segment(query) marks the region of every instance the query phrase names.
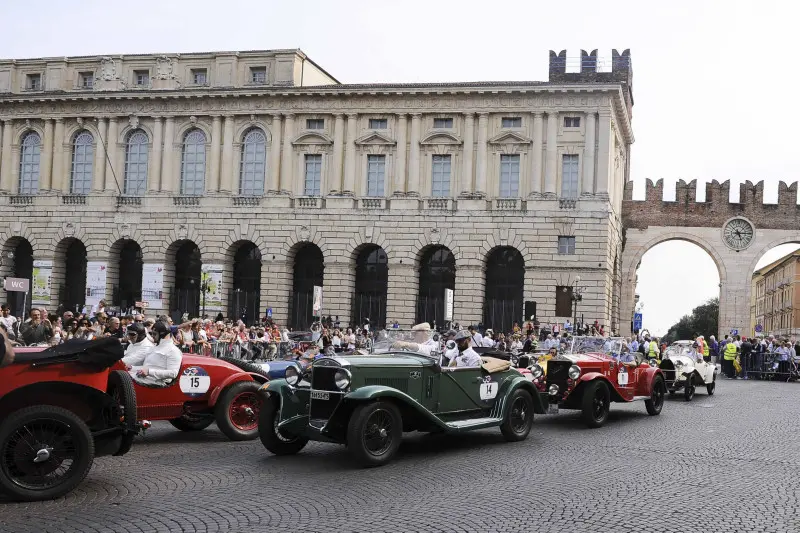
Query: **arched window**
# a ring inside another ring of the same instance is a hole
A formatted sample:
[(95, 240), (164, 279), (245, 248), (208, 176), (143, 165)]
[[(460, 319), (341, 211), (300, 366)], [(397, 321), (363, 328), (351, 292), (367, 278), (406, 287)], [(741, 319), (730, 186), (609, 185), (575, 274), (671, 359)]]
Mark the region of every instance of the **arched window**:
[(296, 330), (306, 329), (312, 324), (314, 315), (313, 306), (314, 286), (323, 286), (324, 266), (324, 259), (321, 250), (314, 244), (308, 243), (298, 250), (295, 256), (293, 272), (293, 287), (290, 313), (291, 318), (290, 327)]
[[(12, 276), (17, 278), (32, 279), (33, 271), (33, 252), (32, 247), (29, 241), (23, 238), (16, 238), (17, 243), (13, 250), (13, 263)], [(27, 316), (31, 306), (31, 300), (26, 293), (15, 291), (9, 291), (7, 294), (12, 316), (21, 317)], [(9, 240), (6, 245), (10, 244)]]
[(119, 254), (118, 261), (119, 282), (114, 300), (115, 304), (120, 306), (124, 309), (134, 306), (136, 301), (141, 301), (142, 295), (143, 257), (141, 248), (137, 242), (133, 240), (126, 240), (122, 246)]
[(39, 134), (35, 132), (30, 132), (24, 138), (21, 145), (20, 163), (19, 194), (28, 195), (37, 194), (39, 187), (41, 140)]
[(87, 253), (86, 248), (82, 241), (78, 239), (72, 239), (66, 249), (65, 260), (65, 277), (64, 284), (61, 288), (63, 294), (62, 303), (65, 309), (75, 312), (80, 312), (85, 303), (86, 295)]
[(258, 320), (259, 316), (260, 302), (261, 261), (262, 257), (259, 248), (253, 243), (245, 240), (239, 247), (234, 255), (233, 276), (233, 289), (229, 299), (229, 316), (233, 318), (240, 318), (248, 324)]
[(353, 309), (352, 324), (363, 324), (365, 319), (369, 319), (372, 326), (382, 328), (386, 326), (386, 306), (388, 287), (388, 262), (386, 253), (380, 246), (372, 245), (362, 250), (359, 254), (356, 261), (355, 292)]
[(445, 307), (445, 289), (454, 290), (455, 286), (455, 259), (449, 249), (443, 246), (437, 246), (429, 249), (425, 252), (420, 261), (419, 284), (417, 307), (417, 322), (428, 322), (433, 326), (435, 322), (437, 328), (444, 325)]
[(522, 323), (523, 313), (524, 279), (524, 260), (519, 251), (511, 247), (500, 247), (492, 251), (487, 260), (483, 322), (486, 327), (498, 332), (510, 332), (514, 322)]
[(146, 193), (147, 181), (148, 157), (148, 138), (145, 132), (138, 130), (134, 130), (129, 134), (126, 146), (125, 163), (124, 186), (124, 194), (132, 196), (142, 196)]
[(200, 129), (194, 129), (187, 133), (184, 139), (182, 155), (181, 173), (180, 194), (187, 196), (201, 196), (204, 192), (205, 166), (205, 150), (206, 136)]
[(240, 171), (240, 177), (239, 194), (245, 196), (261, 196), (264, 192), (264, 185), (266, 165), (266, 137), (262, 130), (256, 129), (251, 129), (244, 137), (242, 148)]
[(178, 311), (180, 315), (187, 312), (191, 318), (199, 316), (200, 310), (201, 281), (202, 263), (201, 253), (198, 246), (190, 240), (185, 240), (176, 251), (174, 267), (175, 277), (174, 295), (171, 304), (171, 311)]
[(70, 194), (87, 195), (91, 189), (92, 182), (94, 158), (93, 137), (91, 133), (87, 131), (82, 131), (76, 135), (73, 142), (72, 163), (70, 185)]

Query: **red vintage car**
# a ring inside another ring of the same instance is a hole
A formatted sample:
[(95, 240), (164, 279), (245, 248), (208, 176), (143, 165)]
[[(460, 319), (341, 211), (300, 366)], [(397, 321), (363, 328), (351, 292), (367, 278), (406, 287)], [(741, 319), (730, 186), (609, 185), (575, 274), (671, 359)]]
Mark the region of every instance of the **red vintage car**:
[(258, 437), (258, 417), (262, 401), (256, 391), (269, 379), (261, 366), (241, 360), (184, 354), (178, 378), (160, 387), (143, 384), (133, 379), (138, 402), (138, 416), (141, 421), (166, 420), (181, 431), (199, 431), (216, 422), (219, 429), (231, 440), (250, 440)]
[(33, 501), (57, 498), (73, 490), (87, 475), (95, 457), (107, 455), (121, 456), (128, 452), (139, 429), (136, 414), (136, 396), (131, 377), (123, 370), (119, 370), (122, 348), (116, 340), (103, 339), (95, 341), (77, 341), (51, 348), (16, 348), (14, 363), (0, 369), (0, 491), (17, 500)]
[(551, 359), (544, 358), (530, 368), (531, 376), (550, 414), (558, 413), (559, 409), (569, 409), (580, 410), (584, 421), (589, 428), (601, 427), (607, 421), (611, 401), (625, 403), (642, 400), (649, 415), (659, 415), (662, 409), (667, 389), (663, 372), (654, 364), (636, 360), (633, 354), (627, 353), (620, 338), (586, 337), (573, 337), (570, 350)]

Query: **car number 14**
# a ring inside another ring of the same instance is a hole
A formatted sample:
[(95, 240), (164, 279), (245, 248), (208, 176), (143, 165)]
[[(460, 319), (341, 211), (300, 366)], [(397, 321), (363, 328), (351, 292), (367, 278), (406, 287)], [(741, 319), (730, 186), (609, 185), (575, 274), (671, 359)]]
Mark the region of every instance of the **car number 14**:
[(329, 398), (329, 393), (324, 391), (311, 391), (311, 399), (314, 400), (328, 400)]

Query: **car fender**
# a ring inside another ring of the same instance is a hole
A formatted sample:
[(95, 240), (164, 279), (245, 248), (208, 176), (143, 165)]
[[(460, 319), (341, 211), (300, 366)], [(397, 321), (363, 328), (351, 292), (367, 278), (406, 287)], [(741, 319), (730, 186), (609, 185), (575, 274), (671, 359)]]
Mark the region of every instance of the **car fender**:
[(666, 379), (663, 372), (660, 368), (656, 367), (650, 367), (648, 366), (645, 371), (644, 381), (647, 385), (648, 396), (652, 390), (653, 384), (656, 378), (659, 374), (666, 383)]
[(343, 399), (344, 402), (354, 402), (358, 403), (378, 400), (388, 398), (402, 403), (413, 410), (427, 421), (444, 430), (448, 430), (448, 426), (440, 419), (410, 396), (394, 388), (378, 385), (370, 385), (361, 387), (356, 390), (345, 395)]
[(569, 397), (577, 393), (582, 395), (582, 389), (586, 387), (588, 383), (598, 380), (602, 381), (608, 386), (611, 401), (616, 402), (628, 402), (628, 400), (622, 397), (617, 390), (616, 386), (608, 378), (605, 374), (598, 372), (588, 372), (582, 374), (578, 379), (576, 384), (569, 395)]
[(234, 383), (242, 381), (255, 381), (259, 383), (264, 383), (265, 377), (254, 373), (239, 372), (241, 373), (235, 373), (228, 376), (224, 379), (222, 383), (215, 387), (209, 397), (208, 406), (213, 408), (222, 392), (224, 390), (229, 386)]
[(505, 379), (500, 392), (497, 397), (497, 401), (494, 412), (499, 408), (504, 420), (507, 416), (510, 405), (507, 400), (516, 390), (521, 389), (528, 391), (532, 397), (535, 414), (545, 414), (546, 410), (543, 403), (539, 392), (531, 381), (520, 375), (521, 376), (513, 376)]

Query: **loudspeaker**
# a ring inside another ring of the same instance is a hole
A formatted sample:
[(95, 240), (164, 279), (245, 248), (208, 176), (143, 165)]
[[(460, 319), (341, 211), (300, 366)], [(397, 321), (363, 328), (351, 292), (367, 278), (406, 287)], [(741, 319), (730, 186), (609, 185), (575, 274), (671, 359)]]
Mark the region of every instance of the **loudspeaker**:
[(536, 305), (537, 305), (535, 301), (526, 301), (524, 306), (525, 310), (525, 314), (524, 319), (526, 321), (535, 319), (536, 315)]

